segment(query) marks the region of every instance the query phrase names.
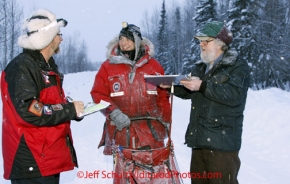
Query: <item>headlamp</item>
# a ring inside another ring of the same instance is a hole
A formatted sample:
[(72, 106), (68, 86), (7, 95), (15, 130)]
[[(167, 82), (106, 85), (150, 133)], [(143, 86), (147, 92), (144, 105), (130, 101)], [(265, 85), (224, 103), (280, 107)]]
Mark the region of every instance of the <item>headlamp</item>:
[(128, 27), (128, 23), (126, 22), (122, 22), (122, 28), (124, 28)]

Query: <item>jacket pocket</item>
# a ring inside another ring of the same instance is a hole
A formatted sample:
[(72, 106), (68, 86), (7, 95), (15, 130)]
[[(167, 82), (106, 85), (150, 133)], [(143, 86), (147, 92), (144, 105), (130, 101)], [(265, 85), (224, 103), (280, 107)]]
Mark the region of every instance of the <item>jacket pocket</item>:
[(215, 75), (210, 79), (213, 83), (218, 84), (226, 82), (229, 78), (228, 75), (222, 75), (218, 74), (216, 75)]
[(157, 86), (153, 84), (149, 83), (147, 83), (144, 77), (144, 75), (149, 75), (151, 74), (147, 74), (143, 72), (140, 73), (141, 76), (140, 76), (143, 80), (144, 81), (143, 84), (144, 88), (143, 86), (145, 92), (146, 92), (145, 96), (150, 96), (155, 95), (156, 97), (157, 93)]

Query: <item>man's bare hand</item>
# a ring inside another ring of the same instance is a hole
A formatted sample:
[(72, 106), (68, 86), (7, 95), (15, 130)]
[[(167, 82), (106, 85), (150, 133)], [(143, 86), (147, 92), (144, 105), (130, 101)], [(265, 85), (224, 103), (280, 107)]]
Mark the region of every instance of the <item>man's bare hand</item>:
[(78, 117), (80, 117), (84, 110), (84, 103), (81, 101), (73, 101), (76, 111)]
[(202, 82), (202, 80), (197, 79), (193, 79), (189, 81), (183, 80), (181, 80), (180, 83), (181, 84), (188, 89), (192, 91), (198, 91), (200, 88), (200, 86)]

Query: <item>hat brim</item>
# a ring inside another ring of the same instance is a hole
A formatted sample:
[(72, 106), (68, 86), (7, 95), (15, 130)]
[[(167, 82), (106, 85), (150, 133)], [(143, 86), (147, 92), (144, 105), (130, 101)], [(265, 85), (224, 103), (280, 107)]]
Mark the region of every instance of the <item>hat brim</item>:
[(197, 36), (193, 37), (199, 40), (205, 41), (206, 40), (213, 39), (213, 37), (205, 36)]

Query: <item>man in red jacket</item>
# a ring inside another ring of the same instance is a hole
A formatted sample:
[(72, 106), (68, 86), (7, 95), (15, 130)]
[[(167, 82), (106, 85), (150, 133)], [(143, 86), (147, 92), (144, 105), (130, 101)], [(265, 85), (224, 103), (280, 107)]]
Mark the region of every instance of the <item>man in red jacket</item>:
[(59, 46), (62, 40), (59, 28), (66, 26), (67, 21), (63, 19), (56, 19), (54, 14), (46, 10), (36, 10), (32, 16), (25, 21), (23, 27), (26, 32), (18, 38), (18, 45), (23, 48), (23, 52), (14, 58), (8, 65), (2, 73), (1, 78), (1, 92), (3, 105), (2, 136), (2, 145), (4, 165), (4, 179), (10, 179), (12, 184), (47, 183), (59, 183), (59, 173), (65, 171), (72, 170), (77, 164), (76, 154), (73, 145), (70, 127), (70, 120), (82, 120), (78, 117), (83, 112), (84, 106), (82, 101), (67, 102), (62, 86), (63, 76), (59, 71), (52, 57), (54, 54), (59, 52)]
[[(120, 145), (122, 149), (143, 150), (150, 150), (165, 147), (164, 140), (167, 136), (166, 128), (163, 124), (153, 119), (143, 119), (136, 121), (131, 120), (135, 118), (148, 117), (160, 119), (166, 124), (171, 121), (171, 113), (169, 99), (169, 95), (166, 90), (154, 85), (151, 85), (145, 82), (144, 75), (149, 75), (164, 74), (164, 70), (157, 60), (153, 59), (154, 51), (154, 46), (149, 40), (141, 36), (140, 28), (134, 25), (123, 22), (123, 27), (118, 36), (109, 43), (107, 53), (107, 60), (104, 62), (96, 75), (94, 84), (91, 93), (94, 102), (98, 103), (102, 100), (110, 102), (111, 106), (102, 111), (106, 118), (103, 136), (98, 147), (105, 146), (104, 155), (112, 155), (112, 145)], [(124, 170), (132, 167), (132, 160), (127, 160), (127, 166)], [(114, 183), (119, 183), (122, 178), (115, 178)]]

